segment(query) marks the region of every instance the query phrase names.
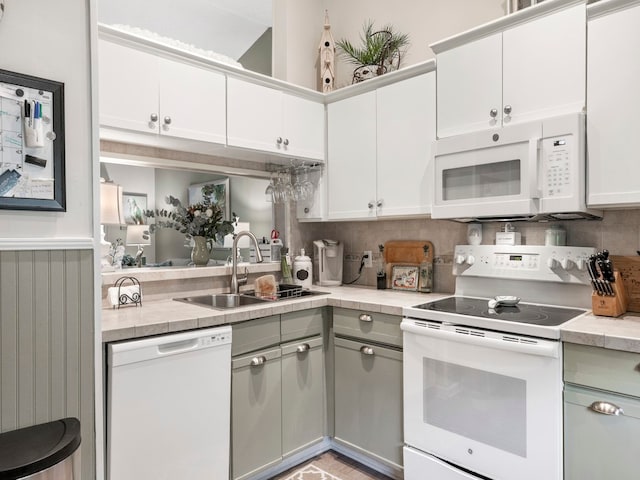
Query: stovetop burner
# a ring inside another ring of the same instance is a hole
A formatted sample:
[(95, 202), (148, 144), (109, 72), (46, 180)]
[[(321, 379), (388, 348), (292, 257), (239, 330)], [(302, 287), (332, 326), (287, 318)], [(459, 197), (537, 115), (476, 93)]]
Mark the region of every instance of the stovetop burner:
[(499, 306), (494, 309), (488, 308), (488, 299), (484, 299), (465, 297), (448, 297), (443, 299), (415, 306), (418, 309), (485, 318), (505, 321), (547, 326), (558, 326), (586, 312), (580, 309), (555, 307), (535, 304), (520, 303), (515, 306)]

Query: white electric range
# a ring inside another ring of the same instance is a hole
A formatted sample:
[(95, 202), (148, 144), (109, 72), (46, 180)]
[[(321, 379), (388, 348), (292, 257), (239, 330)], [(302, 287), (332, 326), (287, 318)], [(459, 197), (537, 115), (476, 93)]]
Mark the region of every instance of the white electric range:
[[(595, 249), (580, 247), (516, 246), (456, 246), (454, 260), (455, 296), (403, 309), (404, 361), (404, 464), (406, 480), (433, 478), (441, 480), (477, 479), (506, 480), (562, 480), (562, 349), (559, 341), (562, 324), (585, 313), (590, 303), (591, 292), (586, 264)], [(501, 295), (503, 303), (492, 300)]]

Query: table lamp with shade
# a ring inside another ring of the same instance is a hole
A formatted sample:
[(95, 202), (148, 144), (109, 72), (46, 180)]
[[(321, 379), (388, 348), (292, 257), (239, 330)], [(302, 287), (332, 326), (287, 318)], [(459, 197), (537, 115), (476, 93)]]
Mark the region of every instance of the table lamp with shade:
[(135, 259), (136, 267), (141, 267), (144, 250), (143, 251), (143, 246), (150, 245), (150, 234), (148, 225), (127, 225), (126, 244), (129, 245), (133, 245), (138, 247)]
[(112, 244), (105, 239), (105, 225), (121, 225), (125, 223), (123, 219), (122, 196), (123, 191), (122, 187), (112, 182), (106, 182), (101, 179), (100, 188), (100, 212), (101, 234), (101, 265), (103, 271), (113, 270), (113, 260), (110, 254)]

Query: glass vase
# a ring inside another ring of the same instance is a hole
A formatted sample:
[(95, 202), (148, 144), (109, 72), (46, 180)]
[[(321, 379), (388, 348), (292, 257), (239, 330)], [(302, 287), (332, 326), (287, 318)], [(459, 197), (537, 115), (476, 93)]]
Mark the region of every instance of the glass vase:
[(191, 254), (191, 260), (195, 266), (206, 266), (209, 262), (211, 250), (210, 249), (206, 238), (202, 236), (193, 236), (194, 245)]

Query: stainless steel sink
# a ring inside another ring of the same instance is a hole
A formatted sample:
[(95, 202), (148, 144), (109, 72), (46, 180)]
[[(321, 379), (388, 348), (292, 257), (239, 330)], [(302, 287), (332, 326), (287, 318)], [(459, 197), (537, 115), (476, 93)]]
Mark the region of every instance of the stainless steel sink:
[(268, 302), (269, 300), (242, 294), (213, 294), (211, 295), (205, 295), (180, 298), (174, 298), (175, 301), (207, 307), (215, 309), (227, 309)]

